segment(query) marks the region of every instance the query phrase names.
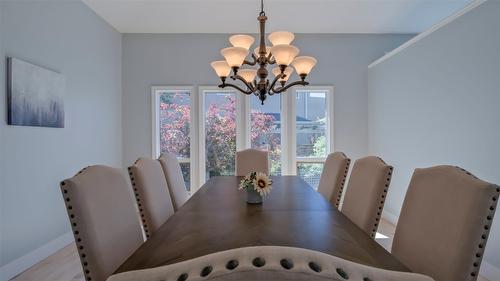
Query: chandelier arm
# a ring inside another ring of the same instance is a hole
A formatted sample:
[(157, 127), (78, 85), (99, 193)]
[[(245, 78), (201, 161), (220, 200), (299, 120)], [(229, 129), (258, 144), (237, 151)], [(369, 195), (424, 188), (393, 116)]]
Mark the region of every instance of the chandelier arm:
[(277, 88), (278, 89), (273, 89), (271, 90), (275, 93), (281, 93), (285, 91), (291, 87), (298, 85), (306, 86), (309, 85), (309, 82), (300, 80), (291, 83), (283, 87)]
[(269, 91), (275, 92), (274, 89), (274, 87), (276, 83), (279, 79), (283, 78), (287, 75), (283, 73), (278, 74), (280, 75), (275, 76), (275, 77), (271, 84), (269, 88), (271, 90)]
[(257, 61), (257, 56), (256, 58), (255, 54), (252, 53), (252, 59), (253, 59), (252, 61), (244, 60), (243, 64), (245, 65), (249, 65), (252, 66), (256, 65)]
[(256, 91), (256, 90), (251, 83), (252, 82), (248, 82), (241, 76), (236, 74), (231, 77), (234, 80), (239, 80), (244, 83), (247, 88), (252, 92)]
[(272, 65), (276, 64), (276, 60), (271, 60), (272, 54), (270, 53), (267, 57), (267, 63), (271, 65)]
[(247, 95), (249, 95), (253, 93), (253, 91), (246, 91), (239, 87), (239, 86), (229, 83), (224, 83), (217, 86), (220, 88), (230, 87), (234, 88), (243, 93)]

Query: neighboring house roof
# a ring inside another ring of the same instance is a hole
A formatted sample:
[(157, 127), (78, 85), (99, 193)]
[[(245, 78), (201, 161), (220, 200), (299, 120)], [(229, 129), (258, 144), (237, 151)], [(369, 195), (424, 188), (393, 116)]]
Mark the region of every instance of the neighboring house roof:
[[(281, 120), (280, 113), (263, 113), (270, 116), (273, 116), (275, 120)], [(311, 122), (313, 121), (300, 116), (297, 116), (296, 119), (297, 122)]]

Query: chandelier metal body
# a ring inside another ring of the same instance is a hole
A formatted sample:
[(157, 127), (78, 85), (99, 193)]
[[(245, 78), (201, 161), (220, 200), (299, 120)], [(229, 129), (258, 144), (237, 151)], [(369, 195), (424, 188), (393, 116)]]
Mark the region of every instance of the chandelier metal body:
[[(294, 38), (294, 34), (286, 31), (279, 31), (271, 33), (268, 37), (273, 46), (268, 48), (266, 45), (265, 32), (265, 26), (267, 18), (264, 11), (263, 0), (261, 0), (261, 11), (258, 18), (260, 25), (260, 40), (259, 45), (251, 55), (252, 59), (247, 61), (246, 57), (249, 55), (249, 50), (255, 40), (252, 36), (246, 35), (234, 35), (229, 38), (230, 43), (234, 46), (220, 50), (225, 59), (224, 61), (213, 61), (211, 65), (221, 80), (220, 88), (232, 87), (247, 95), (253, 94), (259, 98), (263, 104), (267, 97), (278, 93), (282, 93), (291, 87), (298, 85), (304, 86), (309, 84), (305, 79), (317, 62), (315, 58), (307, 56), (297, 56), (299, 52), (298, 48), (290, 44)], [(301, 79), (287, 84), (287, 81), (295, 69)], [(278, 65), (272, 71), (275, 77), (271, 82), (268, 78), (269, 74), (267, 67), (274, 64)], [(241, 81), (243, 86), (226, 82), (228, 77), (235, 81)], [(241, 65), (258, 66), (258, 69), (252, 68), (243, 69)]]

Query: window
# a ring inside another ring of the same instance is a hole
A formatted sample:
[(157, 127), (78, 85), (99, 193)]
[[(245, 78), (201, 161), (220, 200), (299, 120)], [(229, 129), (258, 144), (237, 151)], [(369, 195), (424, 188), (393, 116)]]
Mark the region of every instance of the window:
[(214, 176), (221, 176), (234, 175), (235, 167), (235, 156), (239, 142), (241, 137), (238, 137), (239, 129), (241, 127), (239, 118), (238, 107), (240, 94), (234, 91), (229, 91), (208, 87), (204, 87), (201, 91), (203, 100), (202, 111), (203, 124), (202, 133), (204, 144), (201, 150), (201, 157), (205, 159), (203, 168), (204, 174), (203, 182)]
[(154, 142), (153, 147), (153, 155), (155, 158), (164, 153), (171, 153), (176, 155), (180, 164), (187, 190), (191, 190), (191, 173), (192, 169), (191, 164), (191, 155), (192, 151), (191, 144), (191, 126), (192, 122), (191, 105), (191, 95), (192, 89), (184, 87), (153, 87), (153, 104), (155, 108), (155, 117), (153, 121), (155, 124), (155, 133), (153, 138)]
[(282, 166), (281, 139), (281, 96), (275, 96), (272, 98), (268, 99), (264, 105), (262, 105), (259, 99), (250, 97), (251, 108), (250, 113), (250, 147), (263, 150), (266, 150), (270, 152), (270, 175), (281, 175)]
[(193, 87), (153, 87), (153, 157), (158, 157), (161, 153), (168, 152), (173, 153), (178, 157), (187, 187), (192, 192), (196, 191), (205, 181), (214, 176), (235, 175), (235, 152), (249, 147), (270, 151), (270, 175), (299, 175), (314, 188), (317, 188), (326, 157), (333, 149), (333, 87), (321, 86), (323, 87), (300, 87), (291, 89), (286, 93), (272, 96), (267, 99), (263, 106), (255, 96), (246, 96), (234, 90), (221, 89), (216, 87), (199, 87), (199, 94), (193, 95)]
[(296, 174), (302, 177), (311, 186), (316, 189), (318, 185), (326, 157), (332, 150), (332, 136), (333, 129), (331, 125), (333, 103), (332, 94), (333, 90), (328, 87), (307, 87), (303, 88), (296, 88), (293, 95), (295, 108), (295, 114), (293, 129), (295, 141), (295, 152), (293, 156), (295, 160)]

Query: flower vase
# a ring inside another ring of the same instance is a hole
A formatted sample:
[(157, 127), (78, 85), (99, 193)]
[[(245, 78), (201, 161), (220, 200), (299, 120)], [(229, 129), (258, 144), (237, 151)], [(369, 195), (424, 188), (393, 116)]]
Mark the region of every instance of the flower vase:
[(247, 203), (250, 204), (260, 204), (264, 201), (262, 201), (262, 196), (256, 190), (252, 189), (253, 190), (247, 190)]

